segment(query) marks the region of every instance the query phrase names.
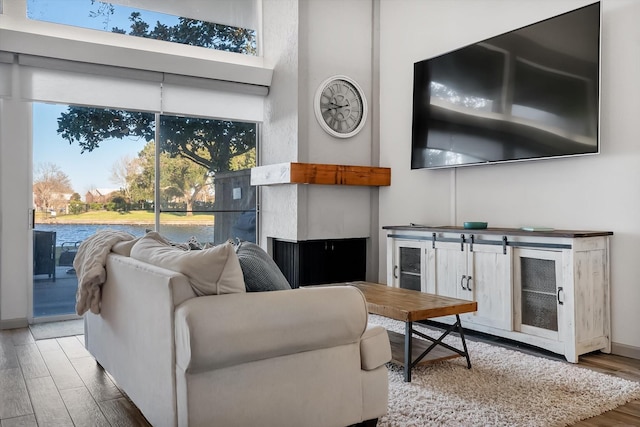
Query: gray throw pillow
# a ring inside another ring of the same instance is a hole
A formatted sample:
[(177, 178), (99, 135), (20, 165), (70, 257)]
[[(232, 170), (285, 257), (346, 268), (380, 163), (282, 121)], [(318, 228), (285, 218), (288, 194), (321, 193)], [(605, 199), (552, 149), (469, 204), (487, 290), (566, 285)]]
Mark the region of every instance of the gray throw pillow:
[(275, 262), (260, 246), (250, 242), (240, 240), (236, 246), (236, 253), (240, 262), (247, 292), (253, 292), (283, 290), (291, 289), (290, 285)]

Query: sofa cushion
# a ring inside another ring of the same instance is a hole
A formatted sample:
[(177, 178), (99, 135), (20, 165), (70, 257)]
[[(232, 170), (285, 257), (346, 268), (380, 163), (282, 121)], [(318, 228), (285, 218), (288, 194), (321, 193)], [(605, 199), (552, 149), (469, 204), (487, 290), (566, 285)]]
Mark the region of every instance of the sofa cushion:
[(134, 245), (131, 251), (131, 257), (148, 263), (181, 273), (188, 277), (192, 287), (198, 295), (212, 295), (245, 292), (245, 286), (242, 272), (238, 258), (231, 243), (227, 243), (207, 249), (192, 251), (186, 251), (173, 246), (157, 232), (149, 232)]
[(274, 291), (291, 289), (290, 285), (275, 262), (259, 245), (246, 241), (240, 241), (236, 246), (236, 253), (239, 259), (244, 279), (247, 292)]
[(131, 252), (132, 247), (135, 245), (140, 238), (136, 238), (136, 239), (125, 241), (121, 241), (116, 243), (111, 249), (111, 251), (120, 255), (124, 256), (129, 257)]
[(373, 370), (378, 368), (391, 360), (392, 356), (387, 329), (386, 331), (382, 326), (374, 325), (369, 325), (361, 338), (360, 345), (361, 367), (364, 370)]

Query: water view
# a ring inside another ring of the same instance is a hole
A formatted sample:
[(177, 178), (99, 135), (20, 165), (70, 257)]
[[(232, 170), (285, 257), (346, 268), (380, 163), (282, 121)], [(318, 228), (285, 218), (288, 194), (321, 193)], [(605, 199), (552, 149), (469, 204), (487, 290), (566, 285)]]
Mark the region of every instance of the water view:
[[(148, 230), (153, 229), (153, 225), (115, 224), (36, 224), (35, 230), (48, 231), (56, 231), (56, 236), (57, 246), (61, 246), (64, 242), (70, 245), (83, 240), (100, 230), (109, 229), (123, 231), (127, 232), (137, 237), (144, 235)], [(188, 241), (193, 235), (201, 243), (214, 242), (214, 225), (161, 225), (160, 233), (172, 242), (183, 243)]]

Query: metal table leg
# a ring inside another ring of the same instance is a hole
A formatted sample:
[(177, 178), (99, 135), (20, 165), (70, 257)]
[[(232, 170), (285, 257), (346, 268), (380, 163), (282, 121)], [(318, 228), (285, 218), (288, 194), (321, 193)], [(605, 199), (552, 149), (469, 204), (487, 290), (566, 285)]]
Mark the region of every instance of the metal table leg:
[[(411, 382), (411, 369), (417, 365), (432, 349), (439, 345), (465, 357), (467, 364), (467, 368), (471, 370), (471, 363), (459, 315), (456, 314), (456, 322), (444, 328), (444, 332), (436, 339), (413, 329), (411, 321), (405, 322), (404, 360), (404, 382)], [(431, 342), (431, 345), (413, 361), (411, 360), (412, 352), (412, 342), (413, 334), (414, 334)], [(443, 342), (444, 338), (454, 331), (459, 333), (462, 344), (463, 350), (458, 349)]]
[(412, 340), (413, 330), (411, 321), (407, 321), (405, 324), (405, 334), (404, 357), (404, 382), (411, 382), (411, 375), (412, 363), (411, 359), (412, 353)]

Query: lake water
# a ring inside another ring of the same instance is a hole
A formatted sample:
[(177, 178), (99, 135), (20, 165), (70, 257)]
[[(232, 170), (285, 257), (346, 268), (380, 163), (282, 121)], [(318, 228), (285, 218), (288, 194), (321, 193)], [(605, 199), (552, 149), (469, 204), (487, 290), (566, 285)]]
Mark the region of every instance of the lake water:
[[(127, 232), (135, 236), (141, 236), (145, 234), (148, 229), (154, 226), (146, 225), (118, 224), (36, 224), (35, 230), (50, 231), (56, 231), (56, 236), (57, 246), (61, 246), (65, 242), (72, 244), (72, 243), (84, 240), (97, 231), (107, 229), (123, 231)], [(180, 243), (187, 242), (193, 235), (201, 243), (214, 242), (214, 225), (161, 225), (160, 233), (172, 242)]]

